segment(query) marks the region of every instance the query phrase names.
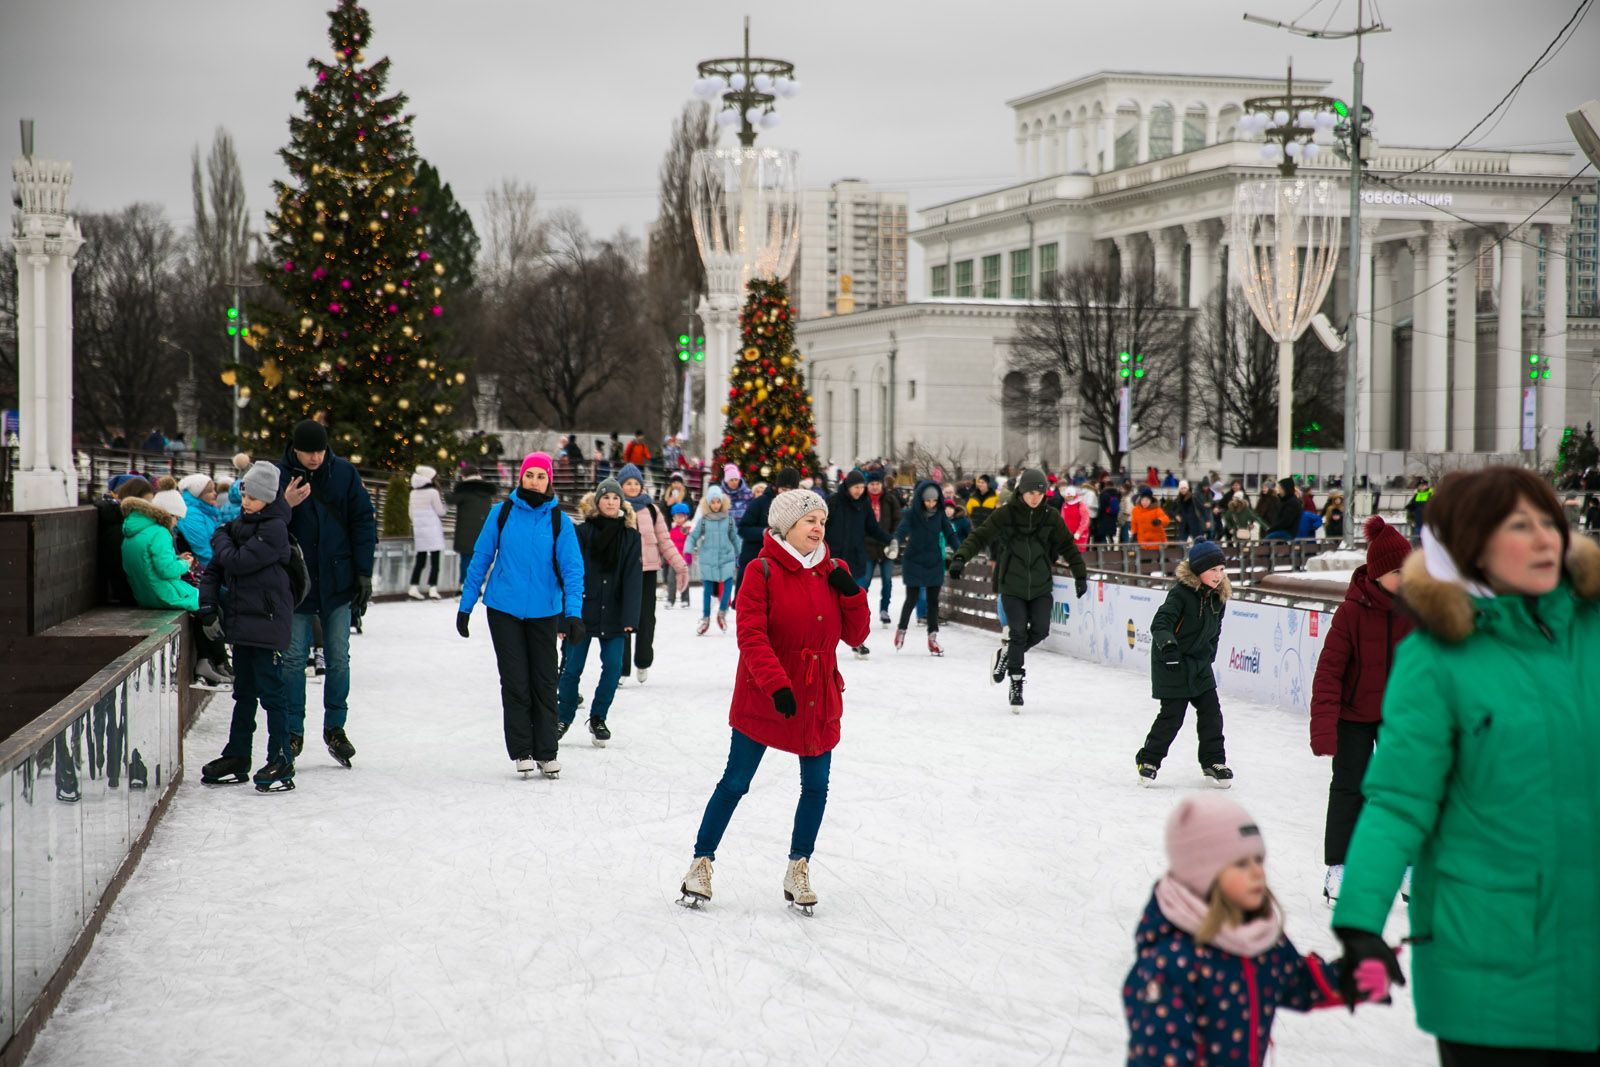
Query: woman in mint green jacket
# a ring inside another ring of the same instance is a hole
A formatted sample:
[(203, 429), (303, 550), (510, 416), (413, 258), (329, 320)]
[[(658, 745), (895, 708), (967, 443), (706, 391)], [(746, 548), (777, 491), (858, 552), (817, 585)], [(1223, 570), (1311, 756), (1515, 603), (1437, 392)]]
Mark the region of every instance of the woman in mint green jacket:
[(192, 556), (176, 554), (172, 530), (177, 520), (175, 516), (151, 502), (135, 495), (122, 499), (123, 527), (122, 562), (137, 603), (144, 608), (173, 608), (195, 611), (199, 608), (198, 587), (182, 580), (190, 570)]
[(1349, 974), (1363, 958), (1381, 958), (1398, 978), (1399, 967), (1380, 935), (1407, 865), (1416, 864), (1409, 903), (1417, 1025), (1438, 1037), (1442, 1065), (1600, 1064), (1600, 774), (1600, 547), (1572, 534), (1550, 485), (1522, 469), (1492, 468), (1447, 477), (1429, 503), (1422, 552), (1413, 553), (1403, 570), (1399, 596), (1421, 627), (1400, 644), (1383, 703), (1384, 732), (1362, 786), (1367, 801), (1351, 842), (1333, 924), (1344, 945)]

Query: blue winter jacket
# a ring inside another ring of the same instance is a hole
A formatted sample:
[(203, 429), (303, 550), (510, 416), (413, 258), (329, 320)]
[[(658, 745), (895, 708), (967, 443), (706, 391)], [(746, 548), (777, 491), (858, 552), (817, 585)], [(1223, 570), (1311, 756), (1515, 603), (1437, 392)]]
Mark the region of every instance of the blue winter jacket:
[(687, 538), (686, 548), (694, 553), (699, 566), (702, 581), (727, 582), (737, 577), (741, 548), (734, 521), (726, 510), (716, 515), (702, 509)]
[(1130, 1031), (1127, 1067), (1164, 1067), (1168, 1065), (1239, 1064), (1243, 1067), (1261, 1067), (1265, 1060), (1274, 1016), (1280, 1007), (1300, 1011), (1343, 1004), (1338, 994), (1338, 965), (1326, 963), (1314, 955), (1303, 958), (1284, 936), (1262, 955), (1249, 960), (1208, 944), (1197, 945), (1192, 935), (1168, 922), (1153, 893), (1136, 933), (1138, 956), (1123, 985), (1124, 1008)]
[(311, 486), (312, 494), (292, 510), (289, 529), (301, 547), (311, 578), (311, 590), (295, 611), (320, 614), (351, 601), (357, 588), (357, 577), (372, 575), (376, 540), (375, 515), (371, 498), (354, 466), (328, 450), (320, 467), (312, 473), (299, 464), (290, 444), (279, 464), (280, 476), (279, 493), (280, 499), (294, 477), (301, 477)]
[(236, 478), (229, 486), (226, 503), (219, 504), (218, 508), (222, 524), (230, 522), (242, 515), (242, 478)]
[(1299, 527), (1297, 533), (1299, 539), (1311, 539), (1316, 537), (1317, 532), (1323, 525), (1323, 521), (1320, 515), (1314, 511), (1302, 511), (1299, 522)]
[(212, 533), (225, 522), (219, 508), (204, 501), (184, 490), (181, 494), (187, 508), (185, 516), (177, 521), (176, 528), (188, 543), (194, 556), (203, 564), (210, 564), (212, 554)]
[[(492, 506), (474, 547), (472, 559), (463, 584), (459, 611), (470, 613), (481, 595), (485, 606), (525, 620), (555, 617), (582, 618), (585, 587), (585, 569), (582, 551), (571, 518), (560, 514), (560, 535), (552, 546), (552, 512), (559, 508), (554, 498), (534, 508), (515, 492), (509, 500)], [(502, 532), (498, 520), (504, 508), (512, 509)]]
[(956, 516), (951, 520), (956, 540), (949, 546), (953, 549), (959, 548), (962, 543), (972, 532), (972, 524), (965, 511), (958, 506)]
[[(955, 528), (945, 514), (942, 493), (936, 483), (926, 480), (918, 482), (911, 501), (905, 508), (895, 535), (901, 546), (899, 560), (904, 583), (908, 587), (942, 586), (945, 573), (945, 549), (947, 545), (952, 549), (957, 545)], [(922, 496), (925, 489), (932, 489), (938, 497), (937, 507), (930, 514), (923, 505)]]
[(209, 546), (213, 559), (201, 578), (199, 599), (203, 606), (220, 606), (226, 637), (230, 643), (281, 651), (289, 647), (294, 608), (287, 565), (290, 558), (288, 531), (291, 509), (281, 495), (257, 513), (245, 514), (215, 530)]

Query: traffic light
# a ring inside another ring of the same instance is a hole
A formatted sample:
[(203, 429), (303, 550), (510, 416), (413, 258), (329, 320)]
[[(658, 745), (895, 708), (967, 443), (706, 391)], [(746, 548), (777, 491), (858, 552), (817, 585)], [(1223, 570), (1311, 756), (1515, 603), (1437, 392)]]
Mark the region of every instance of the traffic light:
[(229, 336), (235, 336), (240, 334), (242, 330), (239, 320), (240, 316), (239, 309), (235, 306), (229, 306), (226, 311), (228, 324), (227, 331)]
[(687, 362), (690, 357), (690, 339), (689, 335), (679, 335), (676, 348), (677, 356), (680, 362)]
[(1550, 379), (1549, 357), (1534, 354), (1529, 356), (1529, 361), (1532, 366), (1529, 373), (1530, 380)]
[(1122, 351), (1119, 355), (1119, 377), (1126, 379), (1130, 378), (1143, 379), (1146, 373), (1143, 364), (1145, 357), (1141, 354), (1135, 355)]
[(695, 362), (704, 362), (704, 352), (705, 340), (704, 336), (699, 336), (695, 337), (694, 357)]

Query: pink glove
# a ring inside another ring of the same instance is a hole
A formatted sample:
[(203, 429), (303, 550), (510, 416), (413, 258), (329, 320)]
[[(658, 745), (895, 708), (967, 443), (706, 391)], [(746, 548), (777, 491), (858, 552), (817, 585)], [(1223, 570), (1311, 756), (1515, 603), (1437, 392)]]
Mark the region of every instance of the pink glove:
[(1365, 1001), (1369, 1003), (1385, 1003), (1389, 1002), (1390, 979), (1383, 961), (1368, 958), (1361, 961), (1357, 966), (1355, 972), (1355, 987), (1365, 995)]
[(689, 583), (689, 572), (686, 566), (676, 569), (677, 592), (681, 594), (687, 590)]

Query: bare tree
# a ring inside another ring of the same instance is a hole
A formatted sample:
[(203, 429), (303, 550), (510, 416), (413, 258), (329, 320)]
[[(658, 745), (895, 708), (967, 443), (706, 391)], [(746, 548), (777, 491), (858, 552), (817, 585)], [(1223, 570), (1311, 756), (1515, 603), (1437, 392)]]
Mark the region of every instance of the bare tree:
[(535, 188), (508, 178), (503, 180), (499, 188), (488, 190), (484, 218), (488, 226), (488, 239), (480, 264), (480, 279), (491, 291), (515, 286), (533, 271), (546, 248), (545, 224), (538, 210)]
[[(1014, 346), (1016, 367), (1031, 377), (1056, 372), (1065, 388), (1077, 391), (1085, 437), (1096, 442), (1112, 460), (1112, 469), (1120, 469), (1124, 453), (1119, 442), (1120, 389), (1131, 383), (1130, 447), (1138, 448), (1167, 437), (1178, 394), (1177, 381), (1188, 311), (1177, 307), (1172, 288), (1146, 265), (1125, 274), (1106, 264), (1085, 263), (1069, 268), (1044, 290), (1039, 301), (1020, 317)], [(1120, 376), (1124, 367), (1144, 369), (1143, 378)], [(1055, 412), (1029, 411), (1029, 418), (1050, 419)], [(1054, 406), (1058, 400), (1043, 398)]]
[(207, 184), (203, 183), (199, 148), (193, 150), (191, 179), (194, 220), (195, 263), (199, 270), (199, 279), (207, 287), (228, 286), (243, 278), (248, 266), (249, 234), (246, 194), (239, 162), (231, 136), (224, 128), (218, 126), (206, 164)]

